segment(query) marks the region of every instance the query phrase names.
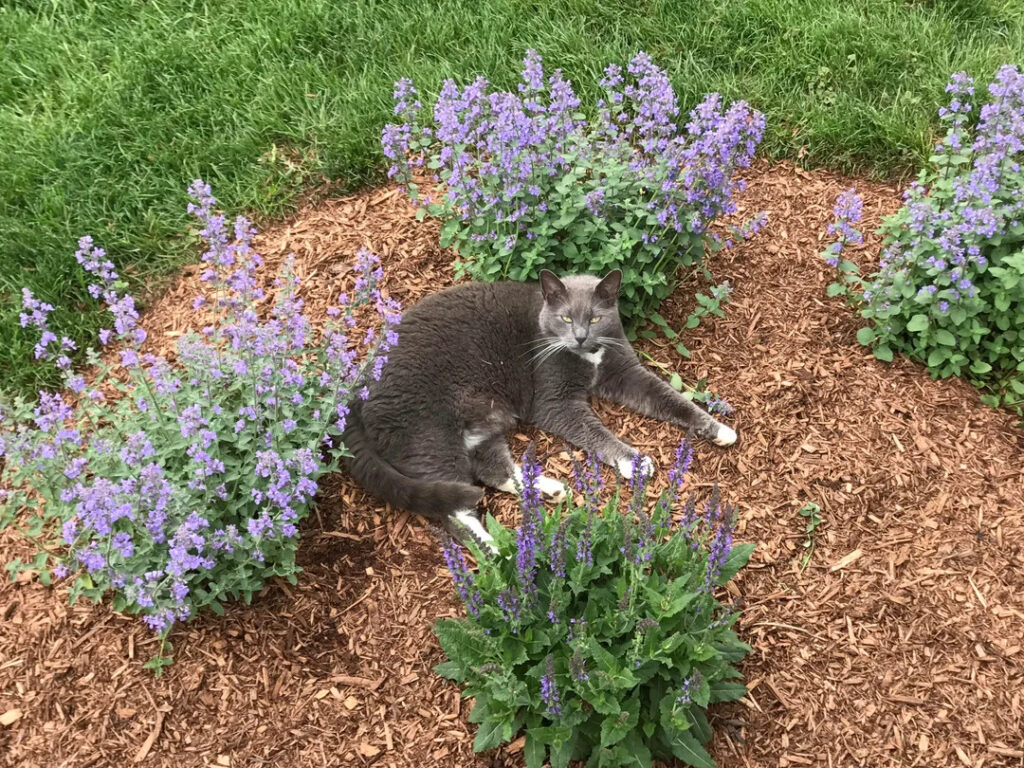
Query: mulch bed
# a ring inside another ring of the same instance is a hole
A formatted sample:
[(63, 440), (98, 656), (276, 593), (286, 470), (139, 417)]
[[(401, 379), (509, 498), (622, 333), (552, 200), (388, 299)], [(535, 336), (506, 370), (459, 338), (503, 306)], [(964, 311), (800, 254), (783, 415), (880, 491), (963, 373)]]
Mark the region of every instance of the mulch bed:
[[(855, 340), (858, 318), (824, 291), (832, 276), (818, 255), (833, 201), (849, 180), (780, 165), (756, 168), (741, 202), (744, 216), (766, 209), (770, 223), (760, 236), (716, 257), (711, 270), (736, 287), (725, 317), (687, 334), (690, 362), (655, 341), (639, 345), (690, 383), (704, 378), (735, 406), (740, 444), (723, 452), (702, 444), (689, 483), (704, 492), (716, 481), (741, 512), (737, 539), (759, 543), (751, 564), (729, 590), (746, 605), (738, 631), (755, 649), (743, 666), (751, 694), (740, 702), (714, 709), (714, 754), (721, 766), (1024, 766), (1024, 435), (1010, 414), (985, 408), (969, 384), (931, 380), (921, 366), (907, 362), (879, 363)], [(435, 540), (423, 520), (379, 505), (342, 476), (328, 480), (303, 536), (299, 585), (271, 584), (253, 603), (198, 617), (175, 633), (175, 664), (158, 680), (141, 668), (156, 646), (142, 623), (90, 604), (67, 605), (65, 593), (24, 577), (0, 587), (0, 715), (16, 708), (23, 716), (0, 729), (0, 764), (26, 768), (66, 766), (362, 766), (434, 768), (522, 767), (521, 743), (474, 757), (467, 709), (456, 688), (430, 672), (442, 656), (430, 628), (436, 617), (460, 613)], [(350, 282), (350, 258), (362, 244), (383, 256), (390, 293), (407, 304), (452, 282), (451, 257), (437, 248), (437, 225), (417, 222), (399, 190), (380, 189), (324, 203), (260, 237), (257, 245), (272, 266), (293, 251), (313, 315)], [(167, 346), (193, 320), (188, 309), (199, 286), (194, 268), (143, 318), (155, 346)], [(681, 434), (676, 429), (601, 404), (599, 411), (615, 429), (666, 468)], [(899, 204), (897, 189), (860, 182), (868, 230)], [(809, 566), (800, 571), (804, 523), (796, 511), (808, 500), (821, 505), (823, 523)], [(535, 437), (550, 474), (567, 474), (565, 446), (525, 433), (512, 435), (514, 453)], [(692, 307), (693, 286), (683, 286), (662, 313), (679, 327)], [(509, 525), (515, 522), (514, 501), (494, 494), (485, 503)], [(27, 551), (10, 533), (0, 536), (0, 561)], [(870, 238), (859, 257), (866, 261), (876, 242)]]

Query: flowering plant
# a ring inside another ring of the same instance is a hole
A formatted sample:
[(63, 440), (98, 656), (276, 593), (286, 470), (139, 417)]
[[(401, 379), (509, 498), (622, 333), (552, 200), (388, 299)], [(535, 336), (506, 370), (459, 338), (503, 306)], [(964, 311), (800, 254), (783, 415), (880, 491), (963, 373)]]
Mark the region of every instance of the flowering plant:
[(435, 628), (447, 658), (435, 671), (464, 685), (463, 696), (476, 698), (469, 720), (479, 725), (473, 748), (478, 751), (496, 747), (524, 729), (526, 767), (540, 768), (547, 758), (553, 768), (564, 768), (571, 759), (587, 760), (589, 766), (651, 765), (651, 759), (676, 757), (697, 768), (715, 766), (704, 747), (712, 735), (704, 710), (710, 703), (737, 699), (747, 692), (734, 665), (749, 651), (731, 628), (738, 614), (716, 600), (713, 592), (736, 574), (752, 553), (753, 545), (732, 546), (734, 510), (721, 502), (717, 489), (700, 509), (693, 494), (682, 504), (680, 517), (672, 516), (693, 451), (688, 441), (681, 443), (669, 479), (669, 487), (649, 509), (643, 471), (634, 472), (629, 503), (621, 503), (618, 491), (604, 504), (596, 462), (577, 465), (576, 482), (580, 499), (552, 512), (543, 512), (536, 483), (540, 471), (528, 454), (523, 465), (522, 524), (516, 533), (487, 520), (498, 553), (487, 557), (473, 546), (480, 568), (471, 572), (458, 545), (448, 539), (444, 555), (468, 615), (463, 619), (441, 619)]
[[(726, 107), (718, 94), (710, 94), (691, 113), (683, 131), (677, 123), (679, 108), (668, 76), (642, 51), (633, 58), (625, 72), (616, 64), (609, 65), (601, 82), (605, 92), (595, 120), (587, 122), (570, 82), (557, 70), (545, 79), (540, 55), (530, 49), (526, 54), (518, 92), (491, 92), (483, 76), (461, 90), (452, 79), (445, 81), (433, 110), (433, 121), (422, 121), (422, 106), (412, 82), (406, 79), (395, 84), (395, 113), (402, 122), (385, 126), (382, 135), (383, 152), (393, 162), (388, 175), (407, 183), (411, 197), (421, 203), (420, 217), (428, 213), (442, 219), (441, 246), (453, 246), (458, 254), (457, 271), (480, 281), (536, 279), (542, 267), (561, 273), (602, 273), (617, 268), (623, 270), (622, 309), (627, 319), (641, 319), (671, 292), (678, 267), (700, 264), (706, 245), (715, 249), (724, 244), (708, 230), (715, 217), (736, 211), (733, 194), (745, 187), (735, 170), (749, 166), (764, 130), (764, 116), (740, 100)], [(438, 197), (421, 196), (412, 174), (424, 165), (444, 187)], [(750, 237), (765, 223), (763, 215), (732, 231), (735, 238)]]
[[(852, 269), (845, 269), (846, 284), (856, 290), (863, 314), (873, 325), (858, 332), (860, 342), (873, 346), (876, 357), (891, 361), (895, 350), (924, 362), (935, 377), (963, 375), (988, 392), (982, 398), (991, 405), (1024, 405), (1024, 175), (1020, 164), (1024, 153), (1024, 76), (1016, 66), (1003, 66), (989, 86), (990, 101), (981, 107), (976, 125), (970, 126), (975, 86), (967, 73), (954, 73), (947, 88), (952, 100), (939, 113), (947, 128), (945, 137), (937, 146), (929, 164), (904, 194), (905, 205), (895, 214), (884, 219), (881, 229), (884, 241), (879, 272), (869, 280), (861, 280)], [(840, 238), (859, 235), (848, 226), (857, 220), (838, 207)]]
[[(315, 334), (298, 295), (299, 281), (288, 262), (268, 297), (261, 286), (261, 258), (252, 248), (253, 227), (242, 216), (234, 221), (234, 241), (229, 241), (225, 217), (215, 213), (209, 187), (198, 180), (190, 188), (190, 211), (198, 219), (207, 248), (202, 280), (211, 287), (210, 298), (196, 298), (194, 309), (208, 308), (211, 324), (179, 338), (174, 360), (141, 351), (145, 339), (131, 295), (124, 294), (113, 265), (88, 236), (80, 240), (77, 260), (91, 277), (90, 294), (104, 300), (113, 317), (113, 329), (100, 332), (101, 343), (120, 342), (119, 365), (104, 363), (93, 349), (87, 354), (97, 373), (91, 381), (70, 371), (69, 340), (58, 341), (45, 322), (51, 309), (24, 290), (22, 324), (41, 330), (36, 358), (52, 359), (65, 371), (67, 390), (62, 394), (42, 392), (36, 405), (17, 400), (0, 421), (0, 479), (8, 490), (0, 491), (0, 527), (17, 523), (40, 550), (31, 566), (46, 584), (52, 575), (71, 581), (70, 596), (98, 599), (110, 590), (115, 609), (143, 615), (145, 623), (162, 637), (160, 654), (149, 664), (159, 671), (169, 661), (164, 655), (171, 626), (207, 606), (220, 613), (224, 599), (252, 597), (272, 575), (294, 580), (299, 521), (306, 515), (320, 476), (344, 450), (328, 443), (343, 430), (349, 403), (382, 368), (389, 347), (396, 343), (397, 305), (379, 293), (382, 271), (375, 255), (360, 252), (353, 297), (341, 296), (322, 332)], [(362, 305), (377, 313), (379, 324), (353, 340), (349, 335)]]

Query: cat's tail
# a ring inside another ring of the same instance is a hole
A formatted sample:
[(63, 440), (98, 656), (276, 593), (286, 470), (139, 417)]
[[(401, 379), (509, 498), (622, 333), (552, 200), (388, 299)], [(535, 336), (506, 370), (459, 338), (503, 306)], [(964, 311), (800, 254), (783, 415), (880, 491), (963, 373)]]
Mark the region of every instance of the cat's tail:
[(482, 489), (471, 484), (444, 480), (426, 480), (410, 477), (400, 472), (378, 453), (372, 439), (367, 435), (361, 416), (361, 404), (357, 402), (352, 405), (343, 436), (345, 446), (352, 455), (346, 462), (347, 467), (355, 480), (364, 490), (387, 501), (397, 508), (424, 515), (447, 525), (453, 516), (461, 518), (469, 511), (474, 509), (482, 496)]

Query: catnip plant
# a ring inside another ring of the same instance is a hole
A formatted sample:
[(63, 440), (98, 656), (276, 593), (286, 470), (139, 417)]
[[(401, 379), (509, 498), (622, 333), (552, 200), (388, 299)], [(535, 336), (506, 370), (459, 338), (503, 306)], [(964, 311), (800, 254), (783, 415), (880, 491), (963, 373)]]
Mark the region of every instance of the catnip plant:
[(668, 477), (668, 487), (653, 506), (648, 505), (644, 472), (634, 472), (627, 499), (617, 490), (605, 502), (598, 463), (592, 458), (576, 464), (576, 495), (562, 508), (544, 511), (536, 481), (541, 471), (529, 452), (523, 462), (522, 520), (518, 531), (508, 531), (491, 518), (487, 522), (498, 552), (486, 555), (470, 543), (479, 567), (471, 571), (460, 546), (447, 538), (443, 552), (467, 616), (439, 621), (435, 629), (447, 658), (435, 671), (463, 685), (463, 695), (476, 699), (469, 720), (478, 724), (474, 750), (492, 749), (524, 732), (526, 768), (564, 768), (573, 758), (594, 766), (650, 766), (652, 759), (678, 759), (698, 768), (715, 766), (705, 747), (712, 734), (705, 712), (709, 703), (735, 700), (747, 693), (735, 664), (750, 650), (732, 630), (739, 613), (716, 600), (716, 590), (730, 580), (749, 559), (754, 545), (733, 545), (735, 508), (722, 502), (717, 487), (702, 505), (692, 493), (682, 500), (683, 481), (694, 456), (689, 440), (681, 442)]
[[(718, 94), (710, 94), (692, 111), (684, 127), (678, 126), (679, 108), (669, 77), (644, 53), (638, 53), (625, 69), (609, 64), (601, 81), (606, 96), (597, 103), (597, 116), (588, 121), (570, 83), (558, 69), (546, 78), (539, 54), (529, 50), (517, 92), (492, 91), (484, 76), (461, 88), (451, 79), (445, 81), (430, 116), (426, 116), (414, 85), (406, 78), (395, 84), (395, 113), (399, 121), (382, 129), (382, 148), (392, 164), (388, 175), (406, 184), (412, 199), (420, 203), (419, 217), (429, 214), (442, 220), (441, 244), (458, 252), (457, 272), (481, 281), (536, 279), (542, 267), (561, 274), (623, 272), (621, 308), (628, 322), (643, 319), (672, 291), (679, 267), (700, 265), (706, 248), (713, 250), (754, 234), (765, 224), (763, 214), (733, 230), (727, 241), (709, 230), (716, 218), (737, 211), (734, 195), (745, 187), (737, 171), (749, 166), (765, 128), (764, 116), (741, 101), (726, 105)], [(436, 194), (422, 194), (416, 180), (420, 175), (442, 184)]]
[[(896, 351), (925, 363), (934, 377), (964, 376), (986, 392), (981, 399), (994, 406), (1005, 405), (1019, 409), (1024, 405), (1024, 169), (1024, 75), (1016, 66), (1002, 66), (988, 87), (989, 97), (973, 123), (974, 82), (964, 71), (953, 75), (947, 87), (951, 102), (939, 112), (947, 132), (916, 181), (905, 191), (903, 208), (884, 219), (879, 233), (884, 237), (879, 271), (863, 280), (849, 261), (835, 261), (843, 281), (829, 293), (846, 295), (872, 324), (858, 332), (858, 340), (873, 347), (875, 356), (888, 362)], [(859, 218), (860, 204), (851, 190), (837, 206), (835, 230), (840, 239), (824, 255), (835, 260), (846, 242), (859, 242), (860, 233), (852, 228)]]
[(90, 278), (89, 293), (106, 304), (114, 327), (100, 332), (101, 343), (112, 347), (106, 357), (87, 351), (94, 374), (74, 373), (65, 354), (74, 345), (47, 330), (47, 315), (53, 309), (24, 290), (22, 324), (40, 331), (37, 359), (52, 360), (65, 371), (66, 389), (59, 393), (41, 392), (37, 404), (18, 400), (3, 407), (0, 428), (0, 526), (17, 525), (40, 551), (30, 564), (12, 563), (9, 569), (33, 568), (45, 584), (53, 577), (70, 582), (70, 598), (113, 596), (113, 609), (138, 614), (162, 640), (159, 655), (148, 663), (159, 672), (169, 662), (167, 637), (173, 626), (206, 606), (219, 613), (224, 600), (241, 598), (247, 601), (274, 575), (295, 582), (298, 528), (317, 489), (317, 481), (345, 450), (339, 442), (352, 397), (366, 396), (366, 382), (379, 376), (389, 349), (397, 342), (398, 304), (380, 293), (382, 270), (377, 257), (365, 250), (358, 253), (351, 295), (340, 295), (321, 331), (315, 330), (299, 295), (300, 283), (289, 258), (270, 291), (265, 291), (261, 256), (251, 247), (255, 230), (243, 216), (234, 220), (232, 233), (208, 186), (198, 179), (191, 187), (189, 209), (207, 246), (201, 280), (210, 289), (192, 305), (209, 323), (179, 338), (175, 355), (165, 357), (144, 351), (146, 336), (135, 307), (106, 254), (85, 236), (75, 257)]

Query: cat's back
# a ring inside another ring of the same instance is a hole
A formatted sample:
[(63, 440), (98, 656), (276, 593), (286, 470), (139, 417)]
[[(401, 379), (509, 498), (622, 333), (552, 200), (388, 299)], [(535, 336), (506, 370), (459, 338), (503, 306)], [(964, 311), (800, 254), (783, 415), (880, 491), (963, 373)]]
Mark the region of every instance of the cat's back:
[(433, 356), (461, 355), (472, 350), (478, 353), (493, 349), (495, 353), (509, 350), (518, 343), (536, 334), (536, 318), (542, 300), (538, 286), (516, 282), (479, 283), (473, 282), (456, 285), (422, 299), (404, 314), (398, 329), (399, 343), (391, 359), (400, 360), (404, 353), (428, 352)]

